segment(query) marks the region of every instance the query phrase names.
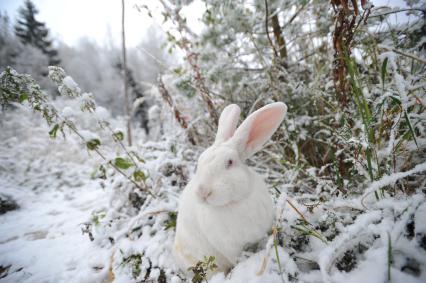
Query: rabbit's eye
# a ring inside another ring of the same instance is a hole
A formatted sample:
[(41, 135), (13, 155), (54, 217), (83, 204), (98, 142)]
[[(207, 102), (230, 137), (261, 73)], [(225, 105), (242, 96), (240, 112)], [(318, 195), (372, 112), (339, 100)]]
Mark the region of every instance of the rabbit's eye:
[(226, 168), (230, 168), (234, 163), (235, 162), (231, 159), (229, 159), (228, 161), (227, 159)]

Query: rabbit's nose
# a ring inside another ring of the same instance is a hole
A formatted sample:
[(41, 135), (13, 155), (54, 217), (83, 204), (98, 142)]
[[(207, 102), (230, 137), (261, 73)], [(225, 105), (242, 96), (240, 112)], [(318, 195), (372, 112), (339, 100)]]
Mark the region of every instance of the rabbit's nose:
[(209, 188), (205, 186), (199, 186), (198, 190), (198, 194), (199, 196), (202, 200), (206, 201), (208, 197), (212, 194), (212, 190)]

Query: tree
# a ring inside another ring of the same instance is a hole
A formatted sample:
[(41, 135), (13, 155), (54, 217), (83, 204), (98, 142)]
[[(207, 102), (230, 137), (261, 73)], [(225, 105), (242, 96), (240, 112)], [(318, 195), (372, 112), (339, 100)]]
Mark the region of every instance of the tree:
[(15, 33), (18, 38), (25, 44), (31, 45), (35, 47), (40, 50), (43, 54), (47, 55), (49, 59), (49, 65), (58, 65), (61, 61), (57, 58), (58, 53), (52, 46), (52, 42), (49, 38), (49, 31), (45, 24), (37, 20), (35, 17), (38, 13), (36, 6), (30, 0), (26, 0), (23, 7), (19, 8), (19, 17), (15, 25)]
[(18, 43), (12, 32), (11, 32), (9, 16), (0, 12), (0, 63), (1, 61), (0, 71), (3, 71), (4, 67), (8, 66), (13, 65), (19, 52), (17, 50)]

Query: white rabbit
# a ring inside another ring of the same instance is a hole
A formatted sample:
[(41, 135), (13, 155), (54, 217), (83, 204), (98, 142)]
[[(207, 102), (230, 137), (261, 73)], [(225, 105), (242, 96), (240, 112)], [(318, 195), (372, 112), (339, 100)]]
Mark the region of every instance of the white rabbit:
[(217, 134), (214, 144), (203, 152), (199, 158), (195, 175), (184, 190), (180, 198), (175, 239), (173, 253), (178, 264), (185, 271), (199, 261), (203, 260), (204, 256), (215, 256), (218, 271), (227, 271), (235, 264), (245, 245), (256, 242), (266, 235), (272, 226), (274, 215), (273, 203), (267, 187), (262, 178), (245, 164), (245, 160), (258, 151), (273, 134), (277, 129), (285, 116), (287, 109), (286, 105), (280, 102), (267, 105), (251, 114), (236, 130), (240, 114), (240, 108), (234, 104), (227, 106), (220, 116)]

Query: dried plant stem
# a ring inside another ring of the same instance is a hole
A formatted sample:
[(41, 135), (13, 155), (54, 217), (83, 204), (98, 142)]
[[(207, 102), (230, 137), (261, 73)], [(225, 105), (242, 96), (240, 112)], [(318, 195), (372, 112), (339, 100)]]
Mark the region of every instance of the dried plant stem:
[(299, 213), (299, 215), (303, 220), (305, 222), (309, 224), (310, 224), (301, 212), (287, 199), (287, 203), (295, 210), (298, 215)]
[(159, 77), (158, 83), (158, 87), (161, 95), (164, 100), (169, 106), (172, 109), (174, 116), (176, 120), (179, 124), (187, 133), (188, 140), (189, 140), (192, 145), (196, 145), (197, 144), (195, 140), (194, 135), (190, 127), (189, 129), (187, 121), (183, 118), (183, 116), (180, 110), (176, 107), (172, 98), (165, 86), (163, 81), (161, 77)]
[(181, 17), (179, 13), (179, 9), (173, 9), (164, 0), (160, 0), (160, 1), (166, 12), (170, 17), (177, 28), (181, 36), (180, 40), (177, 41), (177, 45), (185, 52), (186, 57), (185, 57), (191, 68), (193, 73), (196, 88), (205, 104), (210, 115), (215, 125), (218, 125), (219, 117), (211, 97), (208, 89), (206, 85), (200, 69), (197, 63), (198, 57), (198, 53), (192, 51), (190, 47), (190, 40), (187, 39), (184, 34), (186, 33), (192, 36), (195, 36), (189, 29), (186, 25), (184, 20)]

